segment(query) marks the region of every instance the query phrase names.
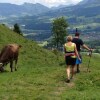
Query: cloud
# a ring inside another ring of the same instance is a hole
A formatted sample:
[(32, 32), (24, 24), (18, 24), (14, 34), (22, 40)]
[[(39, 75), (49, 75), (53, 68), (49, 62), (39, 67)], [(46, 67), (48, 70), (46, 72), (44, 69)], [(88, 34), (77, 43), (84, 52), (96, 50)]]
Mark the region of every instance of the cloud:
[(50, 6), (48, 7), (53, 6), (64, 5), (75, 4), (83, 0), (41, 0), (45, 3), (43, 4)]
[(19, 4), (23, 4), (24, 2), (35, 3), (33, 4), (38, 3), (40, 3), (49, 7), (54, 6), (62, 5), (63, 3), (63, 5), (74, 4), (78, 3), (79, 1), (83, 1), (81, 0), (0, 0), (0, 2), (7, 3)]
[[(36, 0), (34, 1), (40, 3), (49, 7), (61, 5), (64, 5), (75, 4), (83, 0)], [(35, 0), (30, 0), (32, 2)]]

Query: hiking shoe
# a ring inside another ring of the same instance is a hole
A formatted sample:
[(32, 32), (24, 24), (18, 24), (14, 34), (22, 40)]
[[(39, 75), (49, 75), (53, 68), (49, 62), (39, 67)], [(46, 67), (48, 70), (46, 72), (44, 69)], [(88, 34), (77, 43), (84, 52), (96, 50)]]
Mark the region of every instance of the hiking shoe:
[(70, 83), (70, 80), (68, 79), (67, 78), (66, 83)]
[(80, 73), (80, 70), (77, 70), (76, 73)]

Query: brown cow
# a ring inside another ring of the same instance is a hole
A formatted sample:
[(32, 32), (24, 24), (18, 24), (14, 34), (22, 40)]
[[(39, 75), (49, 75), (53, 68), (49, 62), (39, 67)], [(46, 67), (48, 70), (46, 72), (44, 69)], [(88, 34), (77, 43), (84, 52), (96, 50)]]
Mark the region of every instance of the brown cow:
[(10, 64), (11, 72), (13, 72), (13, 61), (15, 61), (15, 72), (17, 69), (17, 67), (16, 67), (18, 59), (19, 49), (21, 46), (22, 45), (14, 44), (9, 44), (5, 46), (2, 50), (0, 54), (0, 70), (1, 72), (4, 71), (4, 66), (8, 64), (9, 62)]

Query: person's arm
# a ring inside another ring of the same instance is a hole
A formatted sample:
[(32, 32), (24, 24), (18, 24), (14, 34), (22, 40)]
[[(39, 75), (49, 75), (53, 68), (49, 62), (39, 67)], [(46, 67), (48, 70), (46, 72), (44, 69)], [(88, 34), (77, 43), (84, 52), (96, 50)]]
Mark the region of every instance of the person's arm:
[(75, 53), (79, 60), (81, 60), (81, 58), (80, 58), (76, 47), (76, 43), (75, 45)]
[(86, 45), (84, 44), (81, 46), (89, 51), (92, 51), (92, 49), (91, 49)]
[(87, 50), (92, 52), (92, 48), (91, 50), (87, 45), (84, 44), (83, 40), (80, 39), (80, 44), (84, 49), (88, 49)]

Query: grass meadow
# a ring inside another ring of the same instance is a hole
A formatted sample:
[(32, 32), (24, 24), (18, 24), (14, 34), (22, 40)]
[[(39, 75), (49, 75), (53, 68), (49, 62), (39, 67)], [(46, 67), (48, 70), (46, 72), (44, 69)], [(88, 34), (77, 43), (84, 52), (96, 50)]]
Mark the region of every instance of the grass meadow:
[[(87, 68), (89, 57), (85, 56), (84, 56), (83, 60), (83, 64), (81, 66), (81, 73), (75, 75), (74, 79), (70, 81), (72, 82), (71, 83), (67, 83), (65, 82), (66, 76), (66, 67), (62, 59), (61, 63), (57, 58), (56, 63), (52, 61), (51, 62), (47, 61), (45, 63), (43, 59), (39, 59), (42, 60), (36, 63), (34, 60), (36, 59), (27, 60), (28, 59), (30, 59), (30, 57), (28, 58), (23, 62), (22, 62), (20, 57), (19, 61), (20, 60), (18, 64), (18, 71), (10, 72), (9, 64), (7, 67), (6, 65), (6, 72), (2, 73), (0, 73), (0, 100), (74, 100), (99, 100), (100, 98), (100, 94), (99, 96), (100, 90), (100, 75), (99, 64), (100, 66), (99, 60), (100, 58), (98, 57), (93, 56), (91, 59), (89, 71), (90, 69), (90, 72), (87, 72)], [(62, 66), (61, 64), (62, 62)]]
[(98, 56), (94, 54), (92, 55), (89, 68), (90, 72), (87, 72), (87, 68), (88, 64), (90, 58), (86, 55), (84, 53), (83, 58), (83, 62), (80, 69), (82, 73), (76, 74), (73, 80), (71, 80), (71, 83), (67, 83), (65, 82), (66, 76), (66, 68), (63, 54), (59, 53), (58, 52), (58, 56), (56, 55), (52, 52), (48, 50), (46, 50), (40, 47), (33, 41), (28, 40), (21, 36), (4, 27), (5, 26), (0, 26), (0, 50), (5, 44), (12, 43), (17, 43), (22, 45), (22, 48), (21, 48), (19, 53), (18, 70), (13, 72), (10, 72), (10, 69), (9, 64), (6, 66), (5, 67), (6, 72), (0, 73), (0, 100), (100, 100), (100, 56)]

